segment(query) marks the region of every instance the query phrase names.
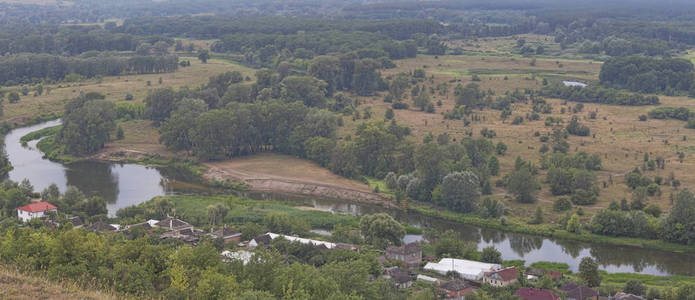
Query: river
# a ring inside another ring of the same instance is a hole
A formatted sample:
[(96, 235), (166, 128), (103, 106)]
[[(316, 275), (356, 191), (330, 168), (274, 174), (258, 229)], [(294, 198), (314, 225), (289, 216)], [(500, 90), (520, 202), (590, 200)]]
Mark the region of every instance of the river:
[[(118, 209), (147, 201), (156, 196), (179, 193), (192, 193), (200, 190), (195, 188), (195, 184), (188, 182), (189, 177), (174, 170), (148, 167), (139, 165), (98, 162), (82, 162), (66, 165), (49, 161), (35, 148), (37, 141), (30, 142), (25, 148), (21, 145), (20, 138), (28, 133), (47, 127), (59, 125), (61, 121), (52, 121), (41, 124), (17, 129), (10, 132), (5, 138), (6, 151), (14, 168), (8, 175), (11, 180), (20, 181), (26, 178), (34, 185), (35, 190), (40, 191), (55, 182), (62, 192), (69, 186), (74, 186), (91, 195), (98, 195), (107, 200), (109, 215), (113, 216)], [(478, 249), (493, 245), (500, 251), (504, 260), (523, 259), (528, 264), (538, 261), (547, 261), (567, 263), (573, 271), (577, 271), (579, 263), (583, 257), (590, 256), (597, 259), (603, 269), (609, 272), (630, 272), (655, 275), (682, 275), (695, 276), (695, 253), (676, 253), (627, 247), (610, 246), (551, 239), (535, 236), (511, 233), (442, 221), (438, 219), (404, 213), (400, 211), (388, 211), (401, 222), (414, 226), (438, 231), (452, 229), (458, 232), (462, 240), (476, 243)], [(272, 199), (282, 201), (298, 201), (312, 203), (315, 207), (336, 213), (360, 215), (383, 211), (382, 207), (363, 205), (332, 199), (326, 199), (269, 193), (245, 193), (242, 195), (255, 199)], [(406, 241), (414, 241), (427, 238), (419, 235), (407, 235)]]

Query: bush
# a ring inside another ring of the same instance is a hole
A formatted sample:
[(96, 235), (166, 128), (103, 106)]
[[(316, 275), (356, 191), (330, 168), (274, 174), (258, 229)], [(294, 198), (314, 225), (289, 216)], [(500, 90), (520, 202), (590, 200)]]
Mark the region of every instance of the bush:
[(651, 204), (644, 209), (644, 212), (654, 217), (659, 218), (662, 213), (662, 212), (661, 208), (653, 204)]
[(553, 202), (553, 209), (558, 212), (571, 210), (573, 206), (569, 196), (562, 196), (558, 198)]
[(587, 190), (581, 189), (575, 189), (573, 193), (571, 198), (573, 203), (576, 205), (592, 205), (596, 203), (597, 199), (596, 195), (592, 192)]
[(637, 280), (631, 280), (626, 283), (626, 284), (623, 290), (626, 293), (637, 295), (643, 295), (646, 293), (646, 289), (642, 282)]

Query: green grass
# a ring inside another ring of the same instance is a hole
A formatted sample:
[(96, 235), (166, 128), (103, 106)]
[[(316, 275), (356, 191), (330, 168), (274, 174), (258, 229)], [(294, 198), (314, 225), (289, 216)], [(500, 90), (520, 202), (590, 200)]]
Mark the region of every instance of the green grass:
[[(359, 217), (333, 214), (329, 212), (301, 209), (294, 205), (300, 205), (295, 203), (244, 199), (234, 196), (201, 196), (176, 195), (162, 197), (172, 201), (176, 209), (176, 213), (184, 219), (196, 224), (205, 224), (207, 221), (207, 212), (206, 210), (209, 205), (221, 204), (231, 208), (224, 220), (226, 224), (242, 224), (246, 222), (261, 223), (266, 214), (273, 212), (282, 212), (286, 214), (291, 218), (300, 218), (306, 220), (313, 228), (332, 229), (334, 225), (338, 224), (355, 226), (359, 226)], [(149, 208), (153, 205), (154, 201), (152, 200), (139, 205), (145, 208)]]
[(30, 141), (36, 140), (44, 137), (56, 135), (60, 130), (62, 127), (62, 125), (58, 125), (56, 126), (44, 128), (40, 130), (32, 132), (20, 138), (20, 142), (24, 145), (25, 145)]
[(568, 265), (564, 263), (550, 262), (540, 261), (541, 262), (536, 262), (530, 265), (530, 267), (536, 268), (544, 270), (551, 270), (561, 272), (564, 274), (569, 274), (573, 273), (569, 270), (569, 265)]

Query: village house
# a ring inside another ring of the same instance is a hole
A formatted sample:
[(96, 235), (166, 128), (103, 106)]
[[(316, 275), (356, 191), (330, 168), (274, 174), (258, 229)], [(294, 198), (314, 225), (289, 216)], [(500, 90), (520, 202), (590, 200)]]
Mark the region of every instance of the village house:
[(213, 231), (209, 234), (213, 237), (223, 239), (225, 244), (228, 243), (233, 242), (236, 244), (240, 242), (242, 233), (239, 231), (235, 229), (230, 228), (225, 225), (224, 227), (215, 231)]
[(453, 279), (453, 280), (442, 282), (439, 288), (446, 293), (445, 299), (458, 300), (463, 300), (468, 295), (475, 292), (475, 287), (468, 282), (460, 279)]
[(518, 281), (518, 275), (520, 274), (519, 270), (515, 267), (507, 268), (485, 273), (483, 277), (483, 282), (490, 285), (497, 287), (505, 287), (513, 283)]
[(167, 218), (156, 223), (155, 226), (169, 230), (173, 230), (178, 231), (186, 229), (193, 229), (192, 225), (186, 222), (176, 218), (171, 217), (167, 217)]
[(80, 228), (84, 226), (84, 224), (81, 219), (80, 217), (77, 216), (73, 217), (67, 218), (67, 221), (73, 224), (73, 228)]
[(557, 295), (554, 291), (550, 290), (531, 288), (529, 287), (525, 287), (518, 290), (515, 294), (517, 296), (523, 300), (559, 300), (562, 298)]
[(47, 202), (37, 202), (29, 204), (17, 208), (17, 212), (19, 219), (24, 222), (28, 222), (33, 219), (38, 218), (42, 218), (46, 216), (48, 212), (53, 212), (57, 213), (57, 207)]
[(534, 268), (528, 268), (525, 272), (526, 275), (536, 277), (534, 278), (539, 278), (543, 276), (549, 277), (551, 280), (555, 281), (559, 280), (563, 278), (563, 274), (564, 273), (550, 270), (545, 270)]
[(118, 230), (118, 228), (110, 224), (100, 221), (89, 224), (85, 228), (85, 229), (96, 232), (114, 232)]
[(247, 248), (251, 250), (255, 249), (259, 246), (269, 245), (272, 240), (272, 239), (269, 234), (265, 234), (258, 236), (249, 241), (247, 245)]
[(586, 286), (580, 285), (571, 282), (566, 285), (558, 288), (566, 293), (566, 300), (599, 300), (599, 293), (596, 291)]
[(404, 245), (400, 246), (390, 246), (386, 249), (385, 256), (388, 260), (397, 260), (402, 261), (410, 267), (415, 267), (421, 264), (422, 258), (422, 249), (418, 244), (414, 243)]
[(409, 288), (412, 284), (412, 278), (407, 270), (405, 270), (395, 267), (387, 268), (383, 277), (386, 279), (392, 279), (397, 288)]
[(618, 292), (613, 298), (615, 300), (646, 300), (646, 298), (639, 296), (622, 292)]

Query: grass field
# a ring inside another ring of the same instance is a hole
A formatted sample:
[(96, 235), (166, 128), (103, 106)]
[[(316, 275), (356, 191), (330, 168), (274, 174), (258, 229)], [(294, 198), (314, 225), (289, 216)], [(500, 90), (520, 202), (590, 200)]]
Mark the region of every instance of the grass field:
[[(413, 139), (419, 143), (425, 135), (447, 133), (455, 140), (459, 140), (471, 132), (474, 137), (480, 137), (480, 130), (484, 128), (495, 130), (498, 136), (492, 142), (504, 142), (509, 148), (506, 155), (500, 158), (502, 176), (512, 171), (517, 155), (538, 165), (541, 155), (538, 150), (542, 144), (534, 134), (538, 132), (542, 135), (550, 134), (552, 128), (544, 126), (544, 119), (548, 116), (563, 118), (565, 124), (572, 116), (572, 108), (576, 103), (555, 99), (546, 99), (553, 107), (552, 114), (542, 116), (539, 121), (526, 121), (518, 125), (510, 125), (514, 116), (525, 116), (532, 111), (532, 104), (514, 104), (511, 117), (505, 121), (500, 118), (500, 111), (487, 109), (473, 112), (482, 119), (465, 127), (462, 120), (444, 120), (443, 113), (454, 108), (453, 86), (460, 84), (465, 85), (472, 82), (472, 74), (477, 74), (481, 80), (476, 82), (484, 90), (492, 89), (498, 95), (510, 90), (527, 88), (536, 89), (541, 87), (543, 78), (571, 79), (586, 82), (597, 81), (602, 62), (583, 59), (537, 57), (535, 66), (530, 65), (532, 58), (518, 58), (511, 54), (506, 57), (501, 55), (512, 40), (502, 38), (494, 55), (425, 56), (397, 61), (397, 68), (383, 71), (385, 76), (412, 71), (419, 68), (425, 70), (428, 78), (433, 75), (434, 81), (425, 81), (425, 86), (434, 87), (446, 81), (451, 89), (447, 96), (431, 96), (433, 104), (440, 100), (442, 104), (433, 114), (422, 112), (414, 108), (395, 111), (395, 120), (413, 128)], [(671, 173), (681, 181), (683, 187), (695, 186), (695, 176), (690, 172), (695, 166), (692, 156), (695, 150), (690, 141), (695, 138), (695, 130), (684, 129), (685, 122), (673, 120), (650, 120), (640, 123), (637, 118), (657, 106), (634, 107), (593, 104), (584, 104), (584, 110), (576, 114), (582, 123), (590, 127), (592, 135), (585, 137), (570, 136), (569, 140), (571, 153), (582, 151), (599, 154), (603, 163), (603, 170), (597, 172), (598, 182), (602, 188), (598, 204), (583, 208), (588, 213), (582, 218), (586, 221), (599, 209), (606, 208), (611, 200), (619, 201), (623, 198), (630, 200), (631, 192), (624, 182), (624, 174), (642, 165), (644, 154), (648, 153), (651, 158), (663, 157), (667, 160), (665, 170), (647, 171), (645, 175), (668, 177)], [(544, 208), (547, 220), (558, 220), (560, 215), (552, 212), (551, 203), (555, 198), (550, 192), (547, 184), (543, 184), (537, 205), (522, 205), (515, 203), (504, 189), (497, 189), (494, 196), (502, 200), (521, 218), (530, 218), (538, 205)], [(370, 107), (376, 118), (381, 118), (391, 105), (382, 101), (382, 96), (362, 98), (364, 103), (361, 108)], [(670, 210), (669, 194), (675, 189), (661, 185), (661, 196), (650, 197), (649, 204), (656, 204), (666, 211)], [(682, 106), (694, 108), (695, 102), (685, 97), (672, 97), (660, 96), (662, 106)], [(346, 125), (340, 130), (343, 135), (352, 134), (356, 125), (366, 120), (353, 121), (344, 117)], [(687, 152), (683, 164), (677, 160), (677, 151)], [(538, 178), (542, 183), (545, 179), (545, 173), (541, 172)], [(596, 112), (596, 119), (589, 119), (590, 112)], [(496, 45), (491, 42), (487, 42), (488, 48)], [(409, 98), (404, 102), (412, 104)], [(601, 186), (605, 180), (607, 187)]]
[(22, 274), (0, 265), (0, 298), (5, 299), (29, 300), (30, 299), (53, 299), (57, 300), (68, 299), (125, 299), (123, 298), (114, 296), (104, 292), (91, 291), (83, 289), (72, 283), (59, 284), (49, 282), (44, 278), (36, 277)]
[[(150, 90), (163, 87), (180, 87), (185, 86), (196, 87), (207, 82), (209, 77), (219, 73), (236, 70), (242, 72), (246, 76), (253, 76), (254, 72), (251, 68), (244, 67), (227, 60), (210, 59), (205, 65), (196, 58), (190, 57), (181, 57), (180, 60), (191, 60), (191, 67), (180, 68), (174, 73), (102, 77), (101, 79), (90, 79), (73, 83), (63, 83), (48, 85), (44, 85), (44, 91), (50, 88), (50, 93), (35, 97), (30, 93), (26, 96), (22, 96), (20, 101), (16, 103), (4, 102), (4, 113), (0, 121), (5, 121), (21, 123), (28, 117), (56, 112), (62, 112), (66, 102), (84, 92), (99, 92), (106, 96), (106, 99), (114, 102), (123, 101), (128, 93), (134, 95), (134, 101), (143, 101)], [(3, 87), (2, 91), (19, 91), (22, 86)], [(163, 84), (158, 84), (161, 76)], [(32, 86), (27, 86), (32, 90)]]

